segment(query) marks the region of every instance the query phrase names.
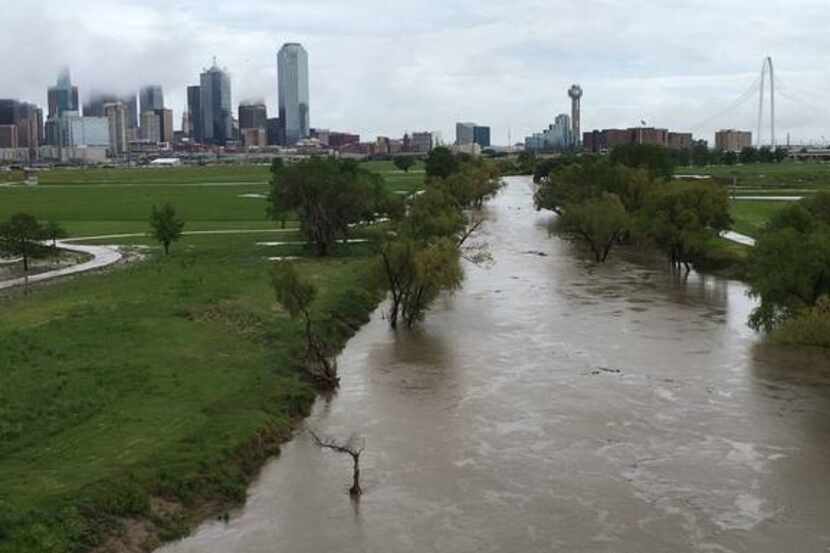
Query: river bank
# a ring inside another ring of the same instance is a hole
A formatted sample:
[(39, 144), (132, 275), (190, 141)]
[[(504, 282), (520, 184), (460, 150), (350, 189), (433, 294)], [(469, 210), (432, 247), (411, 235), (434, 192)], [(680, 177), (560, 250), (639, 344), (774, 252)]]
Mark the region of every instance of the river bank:
[[(60, 286), (37, 287), (37, 293), (0, 298), (0, 438), (0, 552), (144, 551), (184, 534), (207, 516), (222, 513), (245, 500), (247, 486), (309, 408), (316, 396), (313, 385), (304, 379), (297, 360), (302, 348), (302, 329), (277, 308), (269, 282), (267, 249), (256, 245), (270, 235), (187, 236), (170, 256), (62, 282)], [(325, 317), (328, 340), (340, 346), (365, 322), (380, 298), (365, 278), (367, 258), (356, 250), (353, 257), (300, 261), (301, 270), (311, 277), (321, 291), (313, 309)]]

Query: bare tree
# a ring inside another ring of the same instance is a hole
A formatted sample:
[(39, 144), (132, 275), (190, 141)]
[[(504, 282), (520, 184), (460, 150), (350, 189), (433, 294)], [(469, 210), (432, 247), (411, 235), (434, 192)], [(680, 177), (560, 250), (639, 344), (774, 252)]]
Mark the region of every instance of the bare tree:
[(332, 450), (336, 452), (351, 455), (353, 462), (353, 484), (349, 491), (350, 495), (354, 498), (358, 497), (362, 494), (362, 490), (360, 486), (360, 467), (359, 465), (360, 457), (365, 447), (365, 442), (354, 433), (345, 443), (340, 443), (332, 438), (320, 438), (313, 430), (308, 429), (315, 442), (319, 447)]

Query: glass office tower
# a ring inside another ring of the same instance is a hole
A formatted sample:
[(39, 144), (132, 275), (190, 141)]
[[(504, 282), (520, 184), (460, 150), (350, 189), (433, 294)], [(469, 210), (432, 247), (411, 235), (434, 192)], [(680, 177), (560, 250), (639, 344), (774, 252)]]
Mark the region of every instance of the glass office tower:
[(285, 43), (277, 54), (278, 74), (278, 89), (279, 117), (285, 144), (290, 145), (296, 144), (299, 140), (309, 137), (310, 126), (309, 109), (309, 86), (308, 57), (304, 48), (299, 43)]

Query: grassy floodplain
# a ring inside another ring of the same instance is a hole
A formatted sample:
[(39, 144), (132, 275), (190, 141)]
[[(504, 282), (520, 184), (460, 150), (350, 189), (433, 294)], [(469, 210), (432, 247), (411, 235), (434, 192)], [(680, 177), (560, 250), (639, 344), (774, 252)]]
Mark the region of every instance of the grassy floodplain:
[(758, 163), (730, 166), (726, 165), (702, 167), (684, 167), (677, 170), (677, 174), (688, 174), (709, 175), (731, 186), (734, 178), (734, 192), (751, 195), (776, 194), (811, 193), (817, 190), (830, 189), (830, 163), (786, 161), (779, 164), (773, 163)]
[[(304, 246), (257, 246), (263, 240), (299, 240), (296, 232), (235, 235), (187, 236), (174, 246), (173, 255), (165, 259), (153, 248), (144, 262), (41, 286), (26, 297), (19, 291), (0, 297), (0, 553), (90, 551), (105, 536), (116, 535), (128, 519), (143, 521), (148, 548), (182, 533), (201, 517), (244, 499), (248, 481), (289, 432), (294, 419), (308, 412), (315, 389), (301, 376), (296, 359), (302, 350), (302, 329), (277, 307), (268, 277), (269, 256), (306, 254)], [(239, 193), (266, 192), (266, 185), (226, 186), (129, 182), (88, 183), (74, 182), (40, 188), (0, 188), (0, 218), (24, 209), (43, 219), (53, 217), (76, 235), (145, 231), (149, 206), (170, 199), (188, 219), (188, 228), (275, 228), (264, 219), (264, 200), (236, 198)], [(342, 247), (335, 258), (300, 260), (300, 270), (313, 278), (321, 291), (313, 308), (323, 318), (329, 339), (342, 345), (368, 316), (380, 297), (367, 283), (365, 246)], [(424, 173), (399, 174), (388, 164), (375, 165), (395, 191), (420, 187)], [(116, 242), (151, 245), (144, 237)]]

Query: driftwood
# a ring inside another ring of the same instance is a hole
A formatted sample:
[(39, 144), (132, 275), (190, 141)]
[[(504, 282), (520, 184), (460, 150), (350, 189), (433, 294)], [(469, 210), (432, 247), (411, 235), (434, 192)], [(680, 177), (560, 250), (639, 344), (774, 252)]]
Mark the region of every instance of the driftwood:
[(353, 484), (349, 491), (350, 495), (354, 498), (358, 497), (362, 494), (362, 490), (360, 486), (360, 468), (359, 463), (360, 457), (366, 445), (356, 435), (352, 435), (346, 443), (341, 443), (331, 438), (322, 438), (312, 430), (308, 429), (315, 442), (319, 447), (332, 450), (336, 452), (351, 455), (353, 462)]

